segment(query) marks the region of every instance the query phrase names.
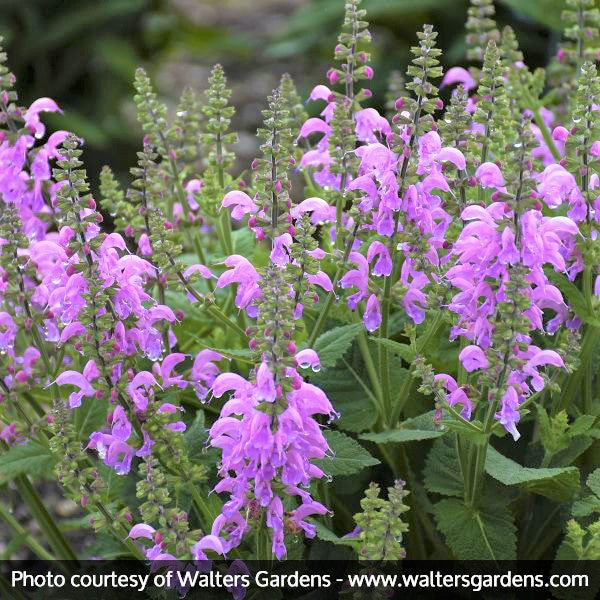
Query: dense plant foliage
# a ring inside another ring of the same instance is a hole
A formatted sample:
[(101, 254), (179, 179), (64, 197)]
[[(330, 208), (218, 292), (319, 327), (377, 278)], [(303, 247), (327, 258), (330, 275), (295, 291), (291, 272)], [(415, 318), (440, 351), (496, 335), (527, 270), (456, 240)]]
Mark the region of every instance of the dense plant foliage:
[[(596, 65), (600, 18), (592, 0), (569, 0), (564, 41), (548, 70), (528, 70), (512, 29), (497, 30), (492, 0), (472, 0), (467, 27), (469, 69), (458, 66), (442, 73), (436, 32), (427, 24), (418, 32), (406, 78), (392, 78), (385, 117), (371, 106), (370, 31), (360, 0), (348, 0), (332, 66), (307, 99), (323, 111), (310, 119), (289, 75), (268, 98), (259, 132), (260, 154), (245, 172), (234, 173), (231, 93), (222, 67), (214, 66), (204, 98), (187, 89), (172, 117), (141, 68), (135, 75), (135, 104), (145, 135), (126, 191), (106, 166), (101, 173), (100, 198), (91, 197), (77, 132), (47, 132), (40, 115), (61, 110), (49, 97), (21, 108), (4, 54), (0, 74), (0, 211), (1, 483), (16, 490), (45, 534), (37, 541), (1, 504), (0, 515), (18, 540), (41, 558), (77, 556), (64, 530), (92, 526), (99, 536), (87, 555), (167, 559), (324, 557), (350, 552), (364, 559), (436, 558), (599, 558), (599, 382), (597, 352), (600, 335), (599, 78)], [(36, 491), (36, 482), (54, 477), (90, 520), (56, 524)], [(453, 89), (446, 107), (438, 95), (440, 87)]]

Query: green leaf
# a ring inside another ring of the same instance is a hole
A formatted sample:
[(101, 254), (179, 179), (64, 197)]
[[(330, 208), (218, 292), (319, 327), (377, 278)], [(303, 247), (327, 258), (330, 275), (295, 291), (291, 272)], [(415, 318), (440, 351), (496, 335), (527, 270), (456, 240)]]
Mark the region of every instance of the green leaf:
[(366, 434), (361, 434), (360, 439), (384, 444), (391, 443), (400, 443), (414, 441), (419, 441), (429, 439), (434, 439), (443, 435), (445, 432), (437, 431), (430, 431), (407, 429), (397, 429), (378, 433)]
[(593, 415), (580, 415), (571, 425), (569, 429), (569, 435), (572, 437), (583, 434), (588, 433), (593, 426), (597, 418)]
[(561, 20), (560, 16), (565, 6), (564, 0), (528, 0), (525, 2), (522, 0), (499, 0), (504, 4), (518, 13), (543, 24), (557, 31), (562, 31), (564, 24)]
[(324, 435), (334, 455), (333, 459), (327, 458), (314, 461), (324, 472), (331, 476), (344, 475), (351, 475), (356, 473), (367, 467), (376, 465), (381, 462), (374, 457), (356, 441), (350, 437), (338, 431), (325, 431)]
[(545, 272), (552, 284), (556, 286), (564, 295), (568, 303), (574, 311), (585, 323), (596, 326), (600, 326), (600, 320), (589, 312), (588, 306), (584, 296), (577, 286), (573, 283), (569, 281), (562, 275), (548, 268)]
[(433, 509), (437, 525), (444, 535), (453, 555), (460, 560), (512, 560), (516, 558), (516, 548), (517, 544), (516, 529), (510, 512), (505, 505), (487, 505), (479, 509), (465, 506), (461, 499), (444, 499), (434, 505)]
[(426, 489), (431, 492), (449, 496), (462, 496), (464, 488), (462, 476), (456, 453), (456, 435), (447, 435), (435, 441), (427, 457), (424, 472), (424, 484)]
[(586, 485), (591, 489), (594, 494), (600, 498), (600, 468), (598, 468), (589, 475), (586, 481)]
[(333, 402), (336, 410), (340, 412), (340, 419), (336, 422), (336, 426), (340, 429), (356, 433), (364, 431), (372, 427), (375, 423), (377, 419), (377, 413), (373, 409), (372, 403), (361, 390), (357, 389), (355, 384), (353, 392), (334, 401), (331, 395), (327, 394)]
[(192, 459), (197, 458), (204, 448), (204, 443), (207, 438), (207, 433), (205, 429), (205, 415), (203, 409), (198, 409), (194, 420), (184, 433), (184, 442), (188, 455)]
[(107, 413), (107, 406), (105, 402), (93, 397), (91, 398), (85, 398), (82, 402), (81, 406), (73, 413), (74, 425), (80, 441), (87, 442), (89, 436), (92, 432), (100, 430), (104, 426)]
[(534, 468), (524, 467), (512, 460), (504, 456), (490, 446), (488, 449), (485, 468), (487, 473), (495, 479), (508, 486), (516, 485), (531, 492), (539, 494), (558, 502), (570, 500), (577, 492), (579, 488), (579, 470), (575, 467), (551, 468)]
[(349, 349), (353, 341), (363, 326), (361, 322), (334, 328), (320, 335), (314, 345), (314, 350), (318, 353), (322, 367), (333, 367)]
[(433, 420), (433, 415), (434, 411), (430, 411), (414, 418), (404, 421), (398, 429), (376, 433), (370, 433), (359, 436), (362, 439), (382, 444), (391, 443), (397, 443), (434, 439), (442, 436), (447, 432), (436, 429)]
[(11, 479), (23, 474), (40, 477), (49, 476), (55, 463), (55, 458), (48, 448), (36, 442), (31, 441), (26, 444), (14, 446), (0, 456), (0, 474), (7, 479)]
[(333, 532), (320, 522), (315, 521), (316, 531), (317, 538), (323, 541), (329, 542), (336, 545), (343, 545), (352, 547), (356, 547), (357, 543), (357, 540), (348, 539), (340, 538)]
[(326, 369), (311, 375), (311, 381), (326, 393), (336, 410), (340, 412), (341, 416), (336, 422), (336, 428), (356, 433), (370, 429), (376, 421), (377, 415), (372, 403), (353, 375), (345, 365), (340, 364), (338, 367)]
[(562, 411), (553, 417), (550, 417), (542, 405), (538, 405), (538, 417), (540, 436), (543, 446), (547, 454), (551, 456), (564, 449), (569, 446), (569, 433), (568, 416), (566, 411)]
[(590, 495), (574, 502), (572, 508), (571, 512), (573, 516), (578, 517), (585, 517), (590, 515), (593, 513), (600, 512), (600, 498), (594, 495)]
[(369, 340), (383, 346), (387, 347), (392, 352), (403, 359), (408, 363), (412, 363), (415, 357), (415, 350), (409, 345), (400, 343), (396, 341), (384, 338), (374, 337), (370, 337)]

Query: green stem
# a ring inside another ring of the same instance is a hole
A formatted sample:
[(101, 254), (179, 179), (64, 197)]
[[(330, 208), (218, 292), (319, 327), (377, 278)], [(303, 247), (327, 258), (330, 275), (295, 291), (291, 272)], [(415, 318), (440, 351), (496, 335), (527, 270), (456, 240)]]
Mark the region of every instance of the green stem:
[[(383, 413), (383, 401), (382, 390), (379, 381), (378, 375), (368, 344), (368, 339), (364, 329), (362, 326), (357, 338), (358, 345), (373, 389), (381, 415), (379, 415), (382, 421), (386, 419)], [(360, 322), (359, 316), (354, 311), (353, 318), (356, 322)]]
[[(483, 444), (469, 444), (469, 451), (470, 455), (469, 466), (470, 483), (467, 490), (465, 488), (465, 503), (469, 506), (474, 507), (478, 499), (485, 472), (485, 465), (491, 432), (494, 424), (494, 416), (497, 404), (497, 400), (495, 399), (489, 402), (484, 422), (483, 433), (487, 436)], [(487, 393), (485, 390), (481, 397), (486, 398)], [(504, 375), (499, 380), (503, 383)]]
[(36, 556), (42, 560), (54, 561), (55, 557), (42, 546), (32, 537), (31, 533), (24, 528), (12, 515), (10, 511), (0, 502), (0, 517), (14, 533), (18, 537), (22, 538), (23, 542)]
[[(396, 401), (392, 404), (390, 418), (388, 422), (389, 427), (393, 427), (398, 420), (405, 405), (409, 398), (409, 395), (414, 379), (413, 373), (409, 371), (403, 381)], [(439, 310), (430, 322), (424, 333), (417, 342), (417, 353), (422, 354), (429, 345), (435, 338), (444, 322), (443, 311)]]
[(332, 282), (333, 286), (333, 290), (328, 294), (326, 302), (317, 319), (314, 326), (308, 341), (308, 347), (312, 348), (324, 325), (335, 298), (335, 291), (339, 279), (345, 267), (357, 233), (359, 225), (358, 220), (355, 224), (353, 231), (347, 243), (342, 261), (337, 269)]
[(239, 335), (245, 338), (245, 333), (243, 329), (220, 310), (220, 308), (214, 304), (207, 304), (206, 307), (209, 314), (227, 328), (231, 329), (233, 331)]
[(558, 162), (561, 160), (561, 156), (555, 144), (551, 134), (541, 115), (539, 106), (536, 108), (532, 109), (532, 111), (536, 124), (540, 130), (544, 140), (554, 159)]
[[(190, 482), (189, 488), (192, 494), (192, 499), (207, 530), (209, 529), (217, 516), (210, 508), (194, 484)], [(188, 477), (182, 473), (183, 482)]]
[(50, 546), (58, 558), (62, 560), (77, 560), (77, 556), (51, 516), (48, 512), (37, 492), (29, 480), (24, 474), (14, 479), (18, 493), (27, 506), (31, 514), (35, 518)]
[(553, 413), (555, 415), (564, 410), (567, 410), (572, 403), (578, 391), (580, 390), (583, 377), (587, 369), (591, 367), (593, 352), (596, 346), (600, 341), (600, 327), (587, 324), (584, 334), (581, 347), (580, 360), (580, 365), (576, 372), (570, 374), (566, 379), (566, 384), (563, 388), (563, 392), (558, 403), (554, 408)]

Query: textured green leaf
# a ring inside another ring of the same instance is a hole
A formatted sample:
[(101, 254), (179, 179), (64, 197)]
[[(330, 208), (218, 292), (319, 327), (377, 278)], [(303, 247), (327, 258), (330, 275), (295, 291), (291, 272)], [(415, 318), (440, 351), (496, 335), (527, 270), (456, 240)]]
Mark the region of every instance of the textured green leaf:
[(589, 475), (586, 481), (586, 485), (600, 498), (600, 468), (598, 468)]
[(400, 443), (414, 441), (418, 441), (437, 438), (444, 434), (444, 432), (436, 431), (427, 431), (410, 429), (406, 428), (407, 429), (398, 429), (377, 433), (367, 434), (363, 434), (359, 437), (365, 440), (383, 444), (392, 443)]
[(35, 442), (29, 442), (25, 444), (12, 446), (7, 452), (0, 455), (0, 474), (8, 480), (23, 474), (34, 476), (48, 476), (55, 462), (55, 458), (47, 447)]
[(600, 498), (594, 495), (590, 495), (574, 502), (572, 508), (571, 512), (573, 516), (578, 517), (583, 517), (591, 515), (593, 513), (600, 512)]
[(505, 5), (515, 10), (515, 12), (535, 20), (557, 31), (562, 31), (564, 24), (560, 18), (562, 11), (565, 7), (565, 0), (499, 0)]
[(411, 346), (407, 344), (403, 344), (393, 340), (376, 337), (369, 337), (370, 341), (375, 342), (376, 344), (384, 346), (392, 352), (403, 359), (408, 363), (411, 363), (415, 357), (415, 352)]
[(326, 332), (319, 336), (314, 345), (314, 350), (318, 353), (322, 367), (333, 367), (344, 355), (348, 350), (356, 336), (363, 326), (361, 322), (334, 328)]
[(579, 489), (579, 470), (575, 467), (551, 468), (534, 468), (524, 467), (501, 454), (490, 446), (488, 449), (485, 468), (487, 473), (495, 479), (508, 486), (516, 485), (534, 493), (539, 494), (557, 502), (570, 500)]
[(356, 441), (343, 433), (336, 431), (325, 431), (324, 435), (330, 447), (334, 454), (334, 458), (325, 458), (314, 462), (330, 476), (343, 475), (351, 475), (356, 473), (367, 467), (377, 465), (380, 461), (374, 457)]
[(479, 509), (465, 506), (462, 500), (454, 499), (444, 499), (434, 505), (433, 509), (437, 525), (444, 535), (447, 543), (455, 557), (460, 560), (512, 560), (516, 558), (516, 549), (517, 545), (516, 530), (511, 514), (507, 507), (502, 505), (485, 506)]
[(78, 439), (86, 443), (90, 434), (94, 431), (100, 430), (105, 424), (107, 412), (107, 405), (105, 401), (94, 398), (84, 398), (80, 407), (73, 413), (74, 424), (78, 435)]
[(315, 521), (316, 530), (317, 538), (323, 541), (329, 542), (336, 545), (342, 545), (354, 547), (356, 546), (356, 540), (340, 538), (333, 532), (326, 527), (321, 523)]
[(199, 408), (192, 423), (186, 430), (184, 434), (184, 441), (188, 454), (192, 458), (197, 458), (203, 450), (205, 442), (207, 438), (207, 433), (205, 429), (205, 415), (203, 410)]
[(435, 441), (427, 457), (424, 472), (424, 485), (428, 491), (444, 495), (453, 496), (462, 496), (464, 488), (462, 477), (456, 453), (456, 435), (447, 435)]
[(586, 323), (596, 326), (600, 326), (600, 320), (589, 312), (587, 303), (582, 293), (576, 285), (568, 280), (562, 275), (548, 268), (545, 272), (551, 283), (557, 287), (565, 297), (567, 302), (578, 316)]
[(442, 436), (447, 432), (436, 429), (433, 420), (433, 410), (416, 417), (404, 421), (398, 429), (376, 433), (371, 433), (360, 435), (361, 439), (383, 444), (390, 443), (397, 443), (434, 439)]
[(377, 419), (377, 413), (373, 410), (373, 406), (371, 402), (361, 390), (355, 389), (346, 395), (341, 395), (340, 399), (334, 400), (330, 394), (328, 394), (330, 398), (334, 403), (335, 409), (340, 412), (340, 418), (336, 423), (337, 428), (356, 433), (362, 432), (372, 427), (375, 423)]

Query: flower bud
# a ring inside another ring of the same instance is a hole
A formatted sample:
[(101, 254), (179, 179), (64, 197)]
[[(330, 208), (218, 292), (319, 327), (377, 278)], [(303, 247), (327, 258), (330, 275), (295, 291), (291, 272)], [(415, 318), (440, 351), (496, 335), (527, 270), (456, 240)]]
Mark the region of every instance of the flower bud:
[(335, 85), (339, 80), (340, 76), (338, 71), (334, 69), (329, 69), (327, 72), (327, 77), (330, 85)]

